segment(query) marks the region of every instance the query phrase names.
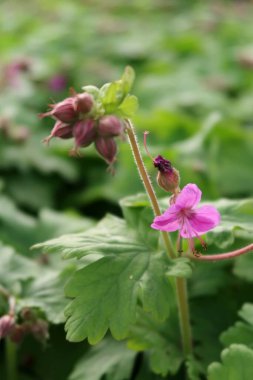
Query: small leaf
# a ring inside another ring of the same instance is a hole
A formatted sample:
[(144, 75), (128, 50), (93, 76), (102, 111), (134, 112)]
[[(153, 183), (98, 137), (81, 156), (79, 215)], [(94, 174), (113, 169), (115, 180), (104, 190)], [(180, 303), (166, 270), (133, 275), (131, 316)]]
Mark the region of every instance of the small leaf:
[(100, 344), (93, 348), (78, 361), (68, 379), (69, 380), (82, 380), (86, 379), (91, 380), (97, 380), (101, 379), (103, 375), (107, 374), (109, 380), (125, 380), (130, 376), (134, 362), (135, 354), (133, 351), (129, 350), (123, 342), (117, 342), (108, 338), (103, 340)]
[(113, 113), (113, 112), (122, 101), (123, 100), (125, 95), (121, 80), (116, 82), (108, 83), (103, 86), (100, 90), (100, 98), (104, 107), (106, 113)]
[(253, 378), (253, 350), (250, 349), (243, 345), (235, 344), (228, 348), (223, 351), (221, 355), (222, 363), (218, 363), (214, 362), (208, 368), (208, 380), (228, 380), (232, 379), (239, 380), (248, 380)]
[(123, 74), (121, 78), (122, 84), (123, 82), (124, 93), (127, 94), (128, 94), (132, 87), (134, 82), (135, 77), (135, 73), (133, 68), (130, 66), (126, 66), (126, 67)]
[(95, 87), (97, 86), (89, 85), (85, 85), (87, 86), (83, 86), (82, 89), (85, 93), (86, 92), (91, 95), (94, 96), (95, 100), (99, 95), (99, 88)]
[(136, 96), (132, 95), (127, 95), (123, 101), (120, 105), (117, 110), (117, 113), (122, 117), (129, 117), (129, 118), (133, 117), (136, 113), (138, 109), (138, 100)]
[(178, 258), (172, 261), (170, 266), (166, 273), (167, 276), (170, 277), (183, 277), (187, 278), (191, 277), (192, 273), (192, 264), (190, 260), (182, 257), (183, 258)]
[(232, 326), (222, 333), (220, 339), (222, 343), (226, 346), (228, 346), (233, 343), (238, 343), (246, 345), (252, 348), (253, 346), (253, 304), (246, 303), (238, 313), (238, 315), (246, 322), (240, 322), (242, 321), (237, 322)]

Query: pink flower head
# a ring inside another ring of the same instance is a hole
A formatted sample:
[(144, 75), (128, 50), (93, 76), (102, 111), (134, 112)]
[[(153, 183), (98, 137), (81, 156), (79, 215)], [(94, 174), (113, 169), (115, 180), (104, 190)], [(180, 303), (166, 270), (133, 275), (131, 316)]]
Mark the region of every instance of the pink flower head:
[(160, 216), (155, 217), (151, 227), (158, 230), (170, 232), (179, 230), (179, 239), (181, 237), (189, 239), (190, 248), (195, 254), (195, 250), (193, 240), (195, 237), (199, 239), (203, 247), (205, 247), (205, 242), (199, 237), (218, 225), (220, 221), (220, 213), (212, 206), (208, 205), (196, 208), (201, 199), (202, 191), (194, 184), (187, 184), (177, 196), (174, 203)]

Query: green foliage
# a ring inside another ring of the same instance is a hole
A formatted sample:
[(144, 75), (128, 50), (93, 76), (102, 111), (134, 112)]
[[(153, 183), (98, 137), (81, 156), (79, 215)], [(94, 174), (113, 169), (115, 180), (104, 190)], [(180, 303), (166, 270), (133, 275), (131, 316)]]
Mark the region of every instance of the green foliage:
[(124, 342), (116, 342), (110, 338), (106, 338), (98, 345), (90, 349), (89, 353), (80, 358), (76, 364), (68, 379), (71, 380), (81, 380), (85, 378), (92, 380), (100, 380), (105, 373), (106, 375), (106, 380), (123, 380), (129, 378), (132, 370), (135, 354), (133, 351), (128, 350)]
[(243, 345), (235, 344), (226, 349), (222, 353), (222, 364), (218, 363), (213, 363), (209, 366), (208, 371), (208, 380), (217, 380), (240, 379), (250, 379), (253, 375), (253, 350), (250, 349)]
[[(100, 89), (98, 94), (97, 101), (102, 103), (100, 107), (98, 104), (99, 111), (108, 114), (117, 114), (123, 118), (130, 117), (134, 116), (138, 108), (138, 102), (137, 97), (133, 95), (129, 95), (129, 91), (130, 91), (134, 81), (135, 74), (133, 69), (129, 66), (127, 66), (120, 80), (111, 83), (107, 83)], [(94, 94), (94, 87), (90, 88), (89, 86), (84, 88), (86, 91)]]
[(138, 311), (138, 318), (136, 324), (131, 328), (129, 336), (128, 345), (131, 349), (138, 351), (146, 351), (150, 362), (150, 367), (154, 373), (164, 376), (168, 374), (175, 374), (178, 370), (183, 360), (183, 355), (180, 346), (180, 338), (177, 312), (176, 308), (173, 308), (168, 319), (162, 323), (155, 320), (148, 314), (141, 310)]
[(214, 230), (209, 232), (208, 237), (208, 243), (214, 243), (221, 248), (225, 248), (232, 245), (236, 238), (241, 238), (249, 240), (251, 239), (253, 230), (252, 220), (253, 212), (253, 198), (249, 198), (245, 200), (235, 200), (235, 201), (223, 199), (216, 202), (212, 203), (220, 212), (222, 216), (221, 223)]
[(87, 264), (76, 272), (66, 286), (65, 290), (67, 297), (75, 298), (66, 308), (67, 321), (66, 326), (68, 339), (72, 341), (79, 341), (87, 337), (89, 341), (94, 344), (103, 338), (109, 327), (116, 340), (126, 337), (130, 326), (135, 320), (137, 302), (139, 298), (145, 310), (153, 314), (155, 318), (162, 320), (168, 316), (170, 308), (167, 298), (173, 297), (172, 286), (166, 277), (166, 273), (170, 264), (165, 255), (153, 249), (135, 234), (122, 219), (108, 215), (94, 228), (89, 230), (85, 233), (76, 235), (69, 235), (40, 244), (34, 247), (42, 248), (46, 251), (61, 252), (65, 258), (76, 258), (80, 259), (91, 254), (91, 263)]
[(221, 341), (225, 346), (229, 346), (229, 345), (234, 343), (243, 344), (251, 348), (253, 347), (253, 304), (248, 304), (248, 303), (243, 305), (242, 309), (238, 312), (239, 316), (245, 321), (236, 322), (234, 326), (230, 327), (226, 331), (222, 333), (221, 337)]
[(234, 274), (241, 279), (250, 283), (252, 283), (253, 279), (253, 265), (252, 267), (253, 261), (253, 257), (252, 253), (249, 253), (249, 254), (238, 257), (238, 258), (235, 262), (235, 264), (233, 270)]

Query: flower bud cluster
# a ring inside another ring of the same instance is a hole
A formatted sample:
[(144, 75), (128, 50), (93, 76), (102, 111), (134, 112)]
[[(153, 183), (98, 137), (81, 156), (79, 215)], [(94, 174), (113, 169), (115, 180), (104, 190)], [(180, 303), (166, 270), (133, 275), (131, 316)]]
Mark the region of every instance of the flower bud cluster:
[(105, 160), (109, 164), (113, 164), (116, 158), (117, 150), (117, 146), (115, 141), (115, 137), (122, 136), (123, 132), (123, 124), (120, 119), (113, 115), (97, 115), (95, 101), (92, 95), (87, 93), (75, 94), (58, 103), (51, 105), (51, 110), (45, 113), (38, 115), (42, 118), (49, 116), (55, 119), (55, 124), (49, 136), (43, 141), (48, 142), (54, 137), (65, 139), (74, 138), (74, 148), (71, 152), (72, 154), (77, 155), (80, 148), (87, 147), (93, 143), (97, 151)]
[(42, 318), (38, 317), (34, 311), (28, 308), (24, 308), (21, 312), (19, 318), (16, 317), (11, 313), (5, 315), (0, 318), (0, 339), (8, 337), (15, 343), (20, 343), (26, 335), (30, 334), (34, 336), (34, 338), (43, 343), (49, 338), (48, 326), (48, 322)]

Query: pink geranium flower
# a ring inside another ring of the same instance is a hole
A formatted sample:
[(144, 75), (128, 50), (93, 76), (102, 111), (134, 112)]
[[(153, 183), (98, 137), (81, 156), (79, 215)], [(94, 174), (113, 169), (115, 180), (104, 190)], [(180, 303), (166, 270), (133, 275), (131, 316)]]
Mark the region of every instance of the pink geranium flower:
[(187, 238), (189, 241), (189, 246), (193, 253), (196, 253), (193, 240), (195, 237), (199, 239), (203, 247), (206, 246), (204, 242), (199, 236), (204, 234), (218, 225), (220, 221), (220, 214), (212, 205), (208, 205), (196, 208), (201, 199), (202, 191), (194, 184), (187, 184), (177, 196), (174, 203), (160, 216), (155, 217), (151, 227), (158, 230), (170, 232), (179, 230), (179, 238), (178, 245), (179, 247), (180, 237)]

